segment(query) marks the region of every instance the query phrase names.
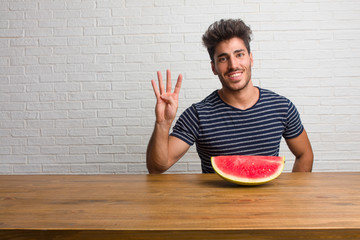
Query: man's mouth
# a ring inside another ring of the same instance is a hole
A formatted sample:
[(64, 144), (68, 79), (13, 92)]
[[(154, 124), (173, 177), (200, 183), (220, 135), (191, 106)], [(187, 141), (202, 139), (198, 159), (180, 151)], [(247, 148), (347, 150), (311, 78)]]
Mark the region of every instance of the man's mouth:
[(244, 71), (235, 71), (237, 72), (232, 72), (228, 73), (228, 77), (231, 78), (237, 78), (242, 76), (243, 72)]
[(242, 75), (242, 73), (233, 73), (228, 76), (232, 78), (238, 77)]

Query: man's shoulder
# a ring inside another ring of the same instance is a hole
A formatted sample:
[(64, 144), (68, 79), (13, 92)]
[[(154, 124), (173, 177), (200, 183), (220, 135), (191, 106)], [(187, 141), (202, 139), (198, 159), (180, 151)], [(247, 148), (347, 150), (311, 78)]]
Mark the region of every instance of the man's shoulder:
[(262, 88), (259, 88), (262, 101), (270, 102), (273, 101), (279, 101), (288, 103), (290, 100), (286, 97), (271, 90)]
[(202, 100), (198, 102), (193, 104), (192, 106), (197, 109), (207, 108), (213, 106), (214, 106), (214, 102), (216, 104), (218, 101), (219, 103), (218, 90), (215, 90), (207, 96)]

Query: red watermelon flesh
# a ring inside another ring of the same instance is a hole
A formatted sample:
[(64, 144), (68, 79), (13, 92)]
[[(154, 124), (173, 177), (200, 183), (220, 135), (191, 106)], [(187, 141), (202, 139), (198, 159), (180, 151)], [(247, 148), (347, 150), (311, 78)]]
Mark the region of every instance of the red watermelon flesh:
[(284, 157), (270, 156), (253, 156), (238, 155), (234, 156), (222, 156), (212, 157), (211, 160), (214, 169), (216, 173), (217, 173), (226, 180), (239, 184), (246, 185), (257, 185), (265, 183), (270, 181), (274, 179), (280, 175), (283, 170), (284, 166)]

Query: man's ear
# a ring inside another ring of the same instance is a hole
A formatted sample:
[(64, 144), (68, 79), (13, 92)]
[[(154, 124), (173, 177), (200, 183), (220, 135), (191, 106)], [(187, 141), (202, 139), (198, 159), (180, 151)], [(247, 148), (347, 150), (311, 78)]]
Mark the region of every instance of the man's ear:
[(251, 51), (250, 55), (251, 67), (253, 67), (253, 56)]
[(211, 67), (214, 75), (218, 75), (217, 71), (216, 71), (214, 62), (212, 60), (211, 62)]

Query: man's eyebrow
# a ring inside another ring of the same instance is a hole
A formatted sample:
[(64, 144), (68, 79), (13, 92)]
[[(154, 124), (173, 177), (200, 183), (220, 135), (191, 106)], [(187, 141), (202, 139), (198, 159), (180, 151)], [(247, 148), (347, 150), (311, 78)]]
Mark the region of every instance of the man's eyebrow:
[[(222, 53), (218, 55), (217, 58), (224, 57), (224, 56), (228, 56), (230, 54), (226, 53)], [(245, 52), (245, 49), (238, 49), (236, 50), (232, 53), (236, 53), (234, 54), (241, 52)]]
[(226, 53), (222, 53), (218, 55), (217, 58), (224, 57), (224, 56), (228, 56), (228, 54)]
[(234, 53), (245, 52), (245, 49), (237, 49), (239, 50), (235, 50)]

